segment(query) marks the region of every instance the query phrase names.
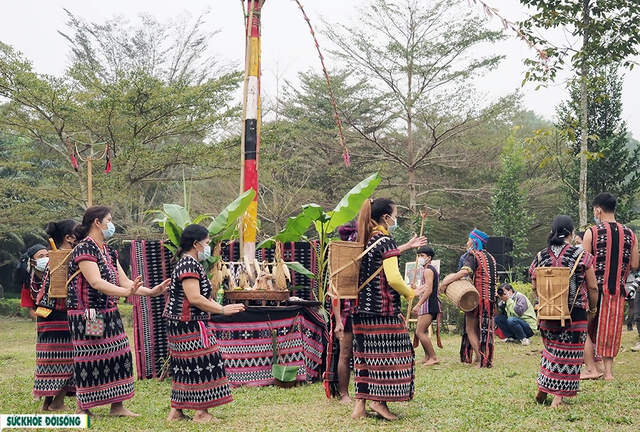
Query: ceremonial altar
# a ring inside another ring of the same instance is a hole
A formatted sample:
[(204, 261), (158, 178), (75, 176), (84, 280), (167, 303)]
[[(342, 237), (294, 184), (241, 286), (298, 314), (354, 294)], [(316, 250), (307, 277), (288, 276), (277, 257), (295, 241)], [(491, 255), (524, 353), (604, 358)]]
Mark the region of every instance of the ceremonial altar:
[(277, 331), (277, 348), (279, 352), (281, 365), (298, 366), (297, 382), (310, 382), (319, 378), (323, 352), (324, 320), (315, 307), (297, 306), (263, 307), (248, 307), (244, 312), (229, 316), (214, 316), (211, 321), (218, 344), (224, 360), (227, 375), (232, 386), (265, 386), (274, 384), (272, 373), (273, 346), (272, 331)]

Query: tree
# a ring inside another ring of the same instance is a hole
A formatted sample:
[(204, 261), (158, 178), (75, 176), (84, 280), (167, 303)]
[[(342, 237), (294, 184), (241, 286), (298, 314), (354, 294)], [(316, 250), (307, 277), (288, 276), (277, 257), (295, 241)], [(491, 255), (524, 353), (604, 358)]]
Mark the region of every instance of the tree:
[(495, 42), (503, 37), (501, 33), (487, 30), (482, 19), (460, 12), (459, 2), (452, 0), (436, 0), (425, 3), (417, 0), (404, 0), (398, 3), (387, 0), (374, 0), (360, 10), (356, 25), (327, 26), (325, 33), (338, 48), (333, 54), (348, 67), (361, 82), (370, 83), (373, 96), (383, 103), (377, 113), (365, 124), (346, 118), (346, 122), (357, 132), (368, 147), (373, 146), (375, 151), (368, 151), (365, 156), (369, 162), (385, 162), (394, 173), (393, 184), (408, 190), (409, 209), (416, 211), (418, 204), (419, 189), (424, 183), (420, 181), (419, 171), (430, 165), (434, 154), (440, 147), (476, 127), (483, 121), (501, 111), (508, 102), (488, 106), (475, 96), (470, 85), (474, 77), (496, 67), (502, 56), (498, 55), (478, 56), (474, 50), (480, 45)]
[(109, 175), (97, 174), (94, 181), (96, 200), (120, 210), (124, 227), (148, 225), (149, 215), (144, 211), (158, 206), (162, 201), (174, 201), (174, 186), (184, 178), (192, 180), (210, 179), (215, 169), (221, 166), (226, 150), (215, 142), (229, 130), (229, 121), (239, 115), (239, 107), (230, 103), (240, 81), (240, 73), (208, 69), (212, 62), (203, 55), (212, 35), (202, 32), (202, 16), (190, 28), (185, 20), (164, 24), (144, 15), (141, 26), (135, 27), (120, 19), (107, 20), (104, 24), (87, 23), (69, 14), (70, 35), (64, 35), (72, 44), (72, 65), (61, 78), (43, 75), (32, 70), (30, 62), (10, 47), (0, 43), (0, 94), (10, 101), (1, 106), (0, 123), (7, 132), (32, 139), (54, 158), (57, 165), (65, 168), (65, 175), (73, 179), (72, 184), (62, 177), (59, 185), (67, 197), (65, 201), (79, 209), (85, 206), (86, 187), (85, 168), (82, 164), (77, 173), (71, 169), (70, 152), (74, 150), (72, 143), (109, 143), (113, 159), (113, 172)]
[(523, 184), (525, 180), (525, 151), (523, 143), (517, 139), (514, 133), (509, 137), (500, 157), (502, 167), (492, 199), (493, 230), (495, 235), (510, 237), (514, 245), (512, 254), (518, 264), (527, 257), (528, 235), (534, 215), (530, 214), (526, 207), (527, 197), (527, 192)]
[[(588, 89), (591, 79), (590, 72), (601, 70), (601, 67), (611, 64), (633, 67), (632, 57), (637, 55), (640, 42), (640, 2), (633, 0), (519, 0), (522, 4), (533, 8), (537, 12), (521, 23), (521, 30), (532, 43), (541, 47), (544, 58), (535, 60), (529, 59), (524, 62), (531, 67), (525, 76), (525, 81), (530, 80), (544, 82), (554, 79), (559, 71), (569, 62), (580, 88), (580, 167), (578, 212), (580, 227), (587, 226), (587, 206), (588, 112)], [(565, 34), (562, 40), (565, 45), (556, 45), (537, 34), (540, 29), (554, 29), (562, 28)]]
[[(588, 105), (587, 154), (589, 161), (587, 172), (587, 195), (592, 198), (599, 193), (607, 191), (615, 195), (618, 199), (617, 214), (621, 221), (632, 221), (637, 214), (633, 211), (635, 197), (640, 189), (640, 147), (631, 143), (626, 124), (622, 119), (622, 79), (619, 77), (615, 66), (609, 66), (593, 74), (601, 78), (593, 81), (587, 92)], [(568, 200), (573, 210), (577, 208), (577, 195), (580, 168), (577, 163), (577, 156), (581, 153), (582, 129), (578, 127), (579, 121), (581, 91), (580, 86), (574, 83), (570, 89), (571, 100), (560, 105), (558, 109), (559, 128), (567, 134), (573, 160), (573, 168), (567, 172), (567, 181), (570, 186)]]

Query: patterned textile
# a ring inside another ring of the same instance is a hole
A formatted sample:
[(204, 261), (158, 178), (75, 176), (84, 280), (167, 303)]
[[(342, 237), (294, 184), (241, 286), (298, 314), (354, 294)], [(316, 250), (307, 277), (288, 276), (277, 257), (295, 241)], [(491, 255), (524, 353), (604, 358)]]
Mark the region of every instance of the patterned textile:
[[(494, 257), (486, 251), (471, 250), (465, 260), (464, 266), (471, 268), (474, 272), (473, 280), (474, 284), (480, 295), (480, 299), (478, 307), (472, 312), (479, 320), (480, 357), (480, 367), (492, 367), (494, 351), (494, 323), (493, 312), (495, 301), (495, 286), (497, 279), (497, 267)], [(472, 363), (473, 357), (473, 351), (464, 326), (460, 354), (461, 361), (464, 363)]]
[[(92, 288), (80, 272), (70, 283), (67, 299), (68, 321), (73, 343), (74, 377), (76, 383), (77, 401), (81, 409), (89, 409), (93, 407), (125, 401), (134, 396), (132, 355), (121, 317), (117, 308), (118, 298), (106, 295)], [(106, 245), (101, 249), (93, 239), (87, 237), (74, 248), (68, 272), (70, 277), (78, 268), (78, 263), (85, 260), (97, 263), (102, 278), (117, 285), (119, 281), (117, 269), (117, 252)], [(104, 333), (102, 337), (85, 336), (85, 309), (96, 309), (104, 315)]]
[[(432, 292), (428, 299), (422, 304), (418, 313), (419, 316), (429, 314), (433, 315), (434, 317), (441, 312), (441, 306), (439, 298), (439, 274), (436, 268), (432, 265), (428, 265), (427, 268), (432, 270), (434, 276), (433, 281)], [(421, 278), (421, 283), (424, 284), (424, 273)]]
[[(356, 304), (355, 311), (370, 314), (386, 316), (396, 316), (401, 313), (400, 308), (401, 303), (400, 294), (392, 288), (388, 283), (385, 276), (384, 271), (380, 271), (375, 277), (360, 290)], [(379, 231), (374, 231), (371, 238), (365, 247), (365, 249), (369, 248), (372, 244), (381, 239), (362, 259), (360, 266), (359, 284), (363, 284), (376, 270), (382, 266), (385, 259), (399, 256), (400, 252), (394, 239)]]
[[(167, 336), (167, 328), (166, 319), (162, 316), (168, 294), (158, 297), (130, 296), (133, 306), (133, 336), (135, 348), (137, 379), (151, 379), (159, 376), (161, 368), (169, 355)], [(152, 287), (160, 283), (171, 276), (174, 264), (170, 251), (165, 247), (161, 241), (151, 241), (137, 240), (131, 242), (131, 257), (132, 279), (142, 275), (145, 286)]]
[(487, 244), (489, 238), (488, 234), (485, 233), (477, 229), (475, 229), (470, 232), (469, 237), (472, 241), (474, 245), (476, 250), (483, 250), (485, 245)]
[(244, 312), (233, 315), (213, 315), (211, 324), (225, 363), (225, 369), (232, 387), (243, 385), (250, 386), (263, 386), (275, 384), (271, 369), (273, 356), (272, 337), (272, 329), (277, 331), (277, 343), (282, 364), (299, 366), (296, 381), (311, 382), (319, 377), (323, 354), (323, 334), (325, 330), (324, 318), (314, 309), (300, 306), (290, 306), (286, 307), (248, 307)]
[(233, 399), (225, 372), (224, 363), (210, 325), (202, 321), (191, 321), (185, 322), (173, 320), (167, 320), (167, 330), (171, 360), (171, 372), (173, 379), (171, 389), (171, 407), (178, 409), (192, 409), (201, 410), (232, 402)]
[(586, 311), (582, 309), (573, 309), (572, 314), (572, 325), (567, 327), (561, 327), (559, 321), (541, 320), (539, 326), (541, 336), (544, 346), (541, 359), (540, 371), (537, 381), (539, 390), (556, 396), (569, 397), (576, 396), (579, 388), (581, 367), (583, 363), (587, 328)]
[(74, 375), (77, 388), (77, 401), (80, 408), (84, 410), (98, 406), (120, 402), (133, 398), (134, 394), (133, 365), (132, 357), (128, 339), (124, 330), (123, 324), (119, 311), (114, 307), (106, 310), (104, 314), (105, 329), (103, 337), (93, 337), (85, 335), (85, 319), (83, 310), (68, 310), (69, 325), (73, 342)]
[(357, 313), (353, 315), (354, 351), (353, 355), (355, 394), (356, 399), (391, 402), (398, 401), (408, 401), (413, 398), (414, 390), (415, 364), (413, 346), (403, 320), (397, 316), (372, 315)]
[[(282, 244), (282, 257), (286, 262), (297, 261), (307, 269), (313, 273), (317, 273), (317, 250), (319, 246), (317, 241), (309, 242), (290, 242)], [(317, 288), (317, 281), (294, 271), (290, 271), (291, 275), (291, 280), (290, 285), (294, 287), (300, 287), (299, 289), (291, 290), (291, 295), (295, 296), (308, 300), (315, 300), (314, 292)], [(223, 243), (221, 253), (224, 261), (229, 262), (243, 261), (240, 255), (238, 242)], [(254, 257), (261, 262), (265, 261), (272, 262), (274, 255), (274, 249), (257, 249)]]
[(635, 233), (631, 230), (618, 222), (602, 222), (596, 226), (591, 228), (592, 238), (592, 247), (596, 258), (595, 271), (598, 284), (599, 294), (598, 310), (595, 323), (596, 334), (594, 343), (596, 354), (606, 357), (615, 357), (619, 351), (624, 318), (625, 292), (624, 288), (630, 268), (631, 249), (635, 242)]
[(66, 311), (62, 312), (55, 310), (46, 318), (37, 316), (36, 366), (33, 395), (39, 397), (56, 396), (61, 390), (66, 389), (68, 395), (72, 397), (75, 393), (73, 347)]
[[(85, 260), (97, 263), (100, 272), (101, 278), (119, 286), (119, 278), (117, 268), (117, 262), (118, 258), (117, 251), (110, 248), (105, 243), (102, 250), (91, 237), (88, 236), (74, 248), (68, 271), (68, 277), (72, 276), (79, 268), (78, 263)], [(103, 309), (116, 307), (119, 299), (116, 297), (108, 296), (99, 291), (92, 288), (80, 272), (70, 283), (68, 288), (67, 303), (68, 310), (83, 310), (91, 308)]]
[[(572, 269), (576, 260), (583, 249), (578, 247), (566, 244), (554, 251), (555, 248), (546, 248), (542, 250), (535, 257), (529, 269), (529, 272), (532, 280), (536, 280), (535, 267), (566, 267)], [(568, 297), (569, 301), (568, 307), (571, 309), (575, 297), (575, 308), (584, 309), (588, 309), (588, 297), (587, 288), (585, 282), (585, 271), (594, 264), (595, 258), (589, 253), (584, 251), (580, 262), (570, 280)], [(580, 290), (579, 291), (576, 298), (576, 290)]]
[(183, 321), (209, 320), (211, 314), (192, 305), (187, 298), (182, 285), (184, 279), (194, 278), (199, 280), (200, 290), (200, 294), (205, 298), (210, 299), (212, 294), (212, 286), (204, 268), (197, 260), (186, 254), (181, 257), (172, 274), (168, 300), (163, 315), (167, 319)]

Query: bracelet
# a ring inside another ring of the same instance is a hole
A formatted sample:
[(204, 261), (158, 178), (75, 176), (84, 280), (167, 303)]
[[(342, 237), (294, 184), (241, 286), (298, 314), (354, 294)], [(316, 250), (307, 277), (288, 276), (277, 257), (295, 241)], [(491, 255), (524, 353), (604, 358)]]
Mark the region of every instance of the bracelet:
[(224, 306), (221, 306), (221, 314), (224, 315)]
[(592, 308), (594, 309), (589, 308), (587, 312), (591, 314), (595, 314), (597, 312), (598, 308), (596, 307)]

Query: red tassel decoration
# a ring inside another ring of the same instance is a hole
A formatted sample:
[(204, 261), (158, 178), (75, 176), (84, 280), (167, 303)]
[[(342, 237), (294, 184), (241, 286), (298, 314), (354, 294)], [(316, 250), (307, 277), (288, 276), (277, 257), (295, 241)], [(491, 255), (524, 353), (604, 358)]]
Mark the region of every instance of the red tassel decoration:
[(78, 163), (72, 151), (70, 154), (70, 156), (73, 168), (77, 173), (79, 169)]
[(105, 173), (109, 173), (111, 171), (112, 167), (109, 154), (110, 149), (109, 148), (109, 147), (107, 143), (106, 156), (106, 166), (104, 171)]

